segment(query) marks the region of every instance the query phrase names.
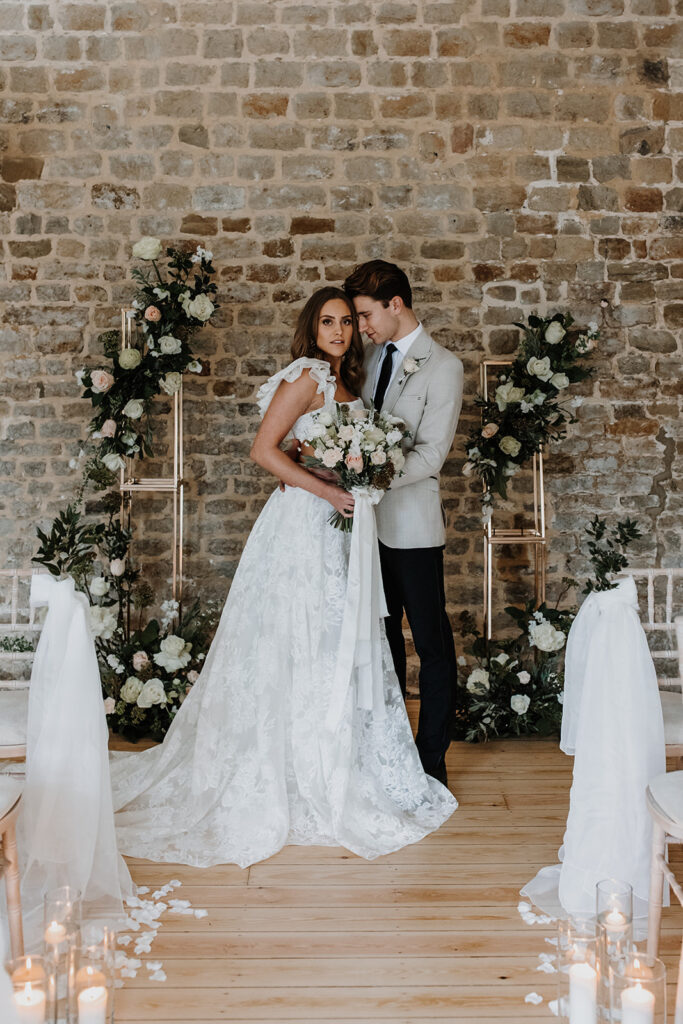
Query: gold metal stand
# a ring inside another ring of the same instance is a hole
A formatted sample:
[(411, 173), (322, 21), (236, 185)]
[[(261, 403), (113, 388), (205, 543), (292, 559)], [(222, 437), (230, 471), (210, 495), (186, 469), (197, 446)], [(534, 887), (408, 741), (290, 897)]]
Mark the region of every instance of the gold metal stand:
[[(173, 398), (173, 476), (154, 478), (136, 477), (132, 475), (135, 460), (127, 459), (120, 476), (121, 508), (121, 520), (127, 529), (131, 529), (133, 492), (168, 493), (172, 494), (172, 599), (178, 602), (178, 619), (182, 608), (184, 510), (183, 447), (183, 383)], [(134, 310), (122, 308), (122, 348), (131, 347), (134, 322)], [(130, 627), (130, 601), (127, 611), (129, 631)]]
[[(492, 517), (485, 526), (484, 535), (484, 583), (483, 606), (484, 634), (490, 641), (492, 634), (493, 560), (495, 545), (532, 545), (534, 556), (534, 577), (535, 601), (538, 606), (545, 600), (546, 582), (546, 551), (547, 539), (546, 535), (543, 455), (541, 451), (533, 456), (532, 463), (533, 493), (533, 525), (507, 529), (494, 526)], [(489, 368), (498, 368), (511, 365), (511, 360), (495, 360), (487, 359), (482, 362), (480, 370), (481, 376), (481, 394), (488, 397), (489, 375)]]

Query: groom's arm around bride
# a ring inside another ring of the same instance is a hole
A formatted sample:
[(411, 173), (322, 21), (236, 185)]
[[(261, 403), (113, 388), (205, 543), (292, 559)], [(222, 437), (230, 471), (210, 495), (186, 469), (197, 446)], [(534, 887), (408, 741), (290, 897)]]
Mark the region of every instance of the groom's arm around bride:
[(362, 395), (365, 402), (403, 419), (412, 436), (405, 445), (405, 467), (376, 509), (383, 577), (388, 608), (387, 632), (396, 671), (405, 694), (406, 659), (402, 628), (403, 611), (408, 618), (420, 663), (420, 717), (416, 742), (426, 772), (445, 781), (445, 754), (449, 741), (457, 671), (452, 632), (446, 613), (443, 575), (444, 523), (438, 477), (452, 445), (462, 401), (463, 367), (459, 358), (436, 343), (418, 321), (412, 309), (412, 292), (406, 275), (396, 266), (379, 259), (357, 267), (344, 283), (344, 289), (353, 300), (359, 319), (359, 327), (371, 341), (366, 350), (366, 379)]

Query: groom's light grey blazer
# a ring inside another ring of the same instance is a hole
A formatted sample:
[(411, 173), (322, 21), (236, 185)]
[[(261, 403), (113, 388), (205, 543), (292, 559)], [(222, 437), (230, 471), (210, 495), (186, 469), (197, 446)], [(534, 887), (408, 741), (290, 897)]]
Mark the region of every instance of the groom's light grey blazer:
[[(403, 474), (395, 478), (390, 489), (375, 508), (379, 540), (391, 548), (416, 548), (441, 546), (446, 542), (439, 484), (440, 470), (449, 453), (454, 437), (462, 402), (463, 380), (463, 366), (459, 358), (435, 342), (422, 328), (404, 358), (418, 362), (418, 370), (408, 374), (400, 363), (385, 397), (381, 410), (403, 419), (412, 436), (404, 442), (405, 464)], [(365, 353), (366, 380), (362, 392), (365, 404), (370, 406), (378, 364), (384, 352), (384, 346), (369, 344)]]

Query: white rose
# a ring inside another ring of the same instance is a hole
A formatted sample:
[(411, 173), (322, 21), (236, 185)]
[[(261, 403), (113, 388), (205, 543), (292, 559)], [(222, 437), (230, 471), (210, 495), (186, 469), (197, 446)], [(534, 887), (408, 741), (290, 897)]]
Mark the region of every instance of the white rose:
[(166, 289), (158, 287), (153, 288), (153, 293), (158, 299), (162, 300), (170, 297), (170, 292)]
[(358, 422), (363, 421), (368, 419), (368, 410), (364, 408), (354, 408), (349, 410), (349, 415), (351, 419)]
[(499, 655), (491, 659), (491, 660), (496, 662), (502, 666), (504, 666), (509, 660), (509, 655), (502, 651)]
[(530, 674), (526, 671), (522, 671), (517, 674), (518, 681), (521, 685), (525, 685), (529, 683), (530, 679)]
[(89, 588), (92, 595), (96, 597), (101, 597), (108, 593), (109, 589), (109, 582), (103, 577), (95, 577), (90, 581)]
[(181, 374), (177, 372), (169, 372), (160, 381), (160, 386), (165, 393), (171, 396), (178, 392), (181, 386), (182, 380)]
[(116, 453), (111, 452), (106, 454), (102, 457), (102, 461), (106, 467), (110, 472), (114, 472), (121, 468), (125, 465), (125, 461), (122, 456)]
[(215, 307), (206, 294), (199, 294), (193, 299), (187, 302), (184, 308), (186, 313), (190, 316), (202, 321), (207, 321), (213, 313)]
[(156, 704), (165, 704), (167, 699), (163, 683), (159, 678), (151, 678), (144, 685), (136, 700), (137, 706), (143, 708), (148, 708)]
[(489, 676), (489, 672), (481, 668), (477, 668), (472, 671), (468, 678), (466, 686), (467, 690), (472, 693), (481, 695), (489, 691), (490, 687)]
[(562, 631), (558, 630), (548, 621), (541, 617), (540, 621), (531, 620), (528, 629), (530, 644), (545, 652), (552, 652), (560, 649), (564, 646), (565, 640), (565, 635)]
[(127, 678), (121, 689), (120, 694), (121, 699), (128, 703), (135, 703), (143, 687), (142, 681), (137, 676), (132, 676)]
[(331, 414), (326, 411), (321, 411), (317, 417), (317, 422), (327, 427), (331, 426), (334, 422)]
[(495, 393), (495, 400), (500, 411), (504, 411), (508, 404), (513, 404), (520, 401), (524, 396), (525, 392), (523, 388), (515, 387), (511, 381), (497, 387)]
[(354, 435), (354, 428), (351, 424), (346, 424), (341, 426), (338, 431), (340, 439), (345, 442), (349, 442), (353, 439)]
[(171, 673), (181, 668), (185, 667), (191, 659), (191, 643), (186, 643), (182, 638), (175, 635), (169, 635), (160, 642), (160, 651), (154, 655), (154, 662)]
[(181, 654), (185, 648), (185, 642), (183, 638), (174, 634), (170, 634), (162, 640), (160, 644), (161, 650), (165, 653), (171, 654), (173, 656), (177, 656)]
[(386, 440), (388, 445), (393, 447), (401, 442), (402, 438), (402, 432), (395, 429), (391, 429), (386, 435)]
[(118, 355), (118, 362), (120, 367), (127, 370), (134, 369), (140, 364), (142, 357), (140, 351), (134, 348), (123, 348)]
[(516, 694), (511, 697), (510, 703), (512, 709), (519, 715), (525, 714), (530, 704), (530, 697), (525, 694)]
[(97, 637), (106, 640), (112, 637), (117, 625), (117, 617), (109, 607), (95, 606), (90, 606), (89, 612), (90, 624), (90, 629), (93, 637)]
[(403, 371), (406, 375), (410, 375), (414, 373), (419, 369), (419, 365), (415, 359), (411, 358), (407, 358), (403, 360), (402, 367)]
[(547, 328), (544, 335), (545, 341), (550, 344), (555, 344), (562, 340), (566, 333), (559, 321), (552, 321)]
[(336, 447), (329, 448), (325, 450), (322, 456), (322, 462), (326, 467), (331, 468), (337, 465), (342, 460), (343, 456), (342, 450), (335, 446)]
[(542, 358), (532, 357), (527, 361), (527, 372), (531, 375), (535, 376), (544, 381), (548, 381), (553, 374), (551, 367), (550, 358), (547, 356)]
[(389, 457), (397, 473), (400, 472), (403, 468), (405, 464), (405, 457), (401, 449), (394, 449), (389, 453)]
[(145, 236), (133, 245), (132, 253), (134, 257), (145, 260), (156, 260), (162, 251), (162, 245), (159, 239), (149, 236)]
[(103, 706), (105, 715), (111, 714), (115, 711), (116, 701), (111, 697), (107, 697), (103, 702)]
[(475, 464), (470, 461), (466, 461), (462, 468), (462, 474), (467, 477), (471, 476), (475, 468)]
[(386, 439), (386, 433), (380, 428), (374, 425), (372, 425), (363, 432), (363, 440), (368, 443), (375, 445)]
[(190, 362), (187, 366), (189, 372), (197, 374), (201, 374), (202, 370), (202, 366), (201, 362), (195, 359)]
[(516, 439), (510, 435), (506, 435), (500, 439), (498, 446), (505, 454), (514, 457), (518, 454), (521, 448), (521, 443)]
[(110, 561), (110, 571), (113, 576), (118, 577), (122, 576), (125, 571), (125, 559), (114, 559)]
[(162, 354), (169, 355), (178, 354), (181, 350), (182, 346), (182, 342), (178, 339), (171, 335), (163, 335), (158, 342), (160, 350)]
[(560, 373), (555, 373), (550, 379), (550, 383), (559, 390), (566, 389), (569, 385), (569, 379), (566, 374)]
[(370, 458), (370, 462), (374, 465), (384, 465), (387, 459), (386, 454), (384, 450), (376, 450), (371, 454)]
[(138, 419), (142, 416), (144, 409), (144, 404), (142, 400), (136, 399), (132, 399), (127, 402), (122, 411), (124, 416), (130, 419)]
[(149, 658), (146, 652), (141, 650), (134, 653), (132, 661), (135, 671), (140, 671), (146, 667), (149, 663)]

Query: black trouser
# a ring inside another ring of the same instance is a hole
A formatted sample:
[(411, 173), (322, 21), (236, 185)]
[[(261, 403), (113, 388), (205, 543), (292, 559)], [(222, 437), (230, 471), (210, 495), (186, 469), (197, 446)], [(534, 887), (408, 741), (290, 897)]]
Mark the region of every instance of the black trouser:
[(380, 542), (379, 547), (384, 587), (389, 615), (385, 621), (387, 635), (396, 671), (404, 697), (406, 690), (406, 656), (402, 625), (403, 614), (405, 610), (420, 661), (419, 683), (420, 695), (420, 709), (416, 744), (425, 772), (440, 779), (445, 771), (445, 754), (449, 744), (457, 676), (457, 667), (452, 631), (445, 607), (443, 563), (443, 547), (407, 549), (390, 548)]

